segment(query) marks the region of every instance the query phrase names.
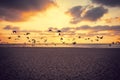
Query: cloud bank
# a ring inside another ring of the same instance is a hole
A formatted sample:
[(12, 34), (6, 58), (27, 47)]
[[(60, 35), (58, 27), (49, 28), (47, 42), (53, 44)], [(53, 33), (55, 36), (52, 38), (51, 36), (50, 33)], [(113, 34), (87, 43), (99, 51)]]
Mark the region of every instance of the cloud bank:
[(120, 0), (92, 0), (93, 4), (94, 3), (100, 4), (113, 7), (120, 7)]
[[(34, 14), (36, 12), (40, 11), (44, 11), (50, 7), (52, 6), (56, 6), (56, 3), (51, 0), (0, 0), (0, 20), (13, 21), (18, 21), (25, 20), (25, 18), (27, 15), (27, 18), (31, 16), (28, 15)], [(24, 15), (25, 13), (26, 15)]]
[(76, 24), (84, 20), (91, 21), (96, 21), (102, 17), (104, 17), (102, 16), (108, 12), (108, 9), (105, 8), (101, 6), (97, 7), (92, 7), (88, 5), (89, 6), (77, 6), (73, 7), (66, 12), (68, 14), (73, 18), (71, 19), (70, 23), (75, 24)]

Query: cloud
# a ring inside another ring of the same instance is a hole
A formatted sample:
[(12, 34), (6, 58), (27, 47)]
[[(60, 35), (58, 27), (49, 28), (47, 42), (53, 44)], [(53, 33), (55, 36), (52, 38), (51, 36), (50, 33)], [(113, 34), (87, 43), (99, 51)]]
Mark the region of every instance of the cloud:
[(76, 27), (76, 30), (90, 30), (98, 32), (99, 31), (120, 31), (120, 25), (112, 26), (104, 25), (106, 26), (94, 26), (92, 27), (87, 25), (83, 25), (85, 26)]
[(50, 7), (52, 6), (56, 6), (56, 3), (51, 0), (9, 0), (11, 1), (7, 0), (0, 0), (0, 18), (1, 20), (12, 21), (16, 21), (25, 20), (25, 16), (26, 17), (24, 14), (27, 14), (28, 16), (27, 17), (31, 17), (29, 15), (30, 15), (35, 13), (39, 11), (44, 11)]
[(19, 31), (21, 29), (18, 27), (14, 27), (10, 25), (5, 26), (3, 29), (6, 30), (15, 30)]
[(67, 13), (71, 15), (73, 17), (80, 17), (80, 15), (82, 12), (82, 6), (77, 6), (73, 7), (66, 12)]
[(102, 6), (96, 7), (89, 5), (86, 6), (76, 6), (68, 10), (66, 13), (71, 15), (72, 18), (70, 22), (72, 24), (76, 24), (82, 21), (86, 21), (84, 20), (91, 21), (96, 21), (102, 17), (104, 17), (102, 16), (108, 12), (108, 9), (106, 9), (103, 7)]
[(83, 18), (84, 19), (90, 20), (91, 21), (95, 21), (101, 18), (104, 14), (108, 12), (108, 10), (104, 8), (102, 6), (100, 7), (96, 7), (91, 9), (87, 11)]
[[(73, 28), (72, 27), (62, 28), (61, 31), (65, 33), (66, 31), (66, 33), (70, 33), (72, 30), (72, 33), (80, 32), (80, 33), (77, 34), (81, 34), (81, 32), (82, 31), (89, 31), (87, 35), (89, 36), (100, 35), (120, 35), (120, 25), (112, 26), (110, 26), (106, 25), (102, 26), (98, 25), (100, 26), (94, 26), (84, 25), (79, 27)], [(104, 33), (104, 31), (107, 31), (107, 33)], [(83, 34), (86, 35), (86, 34), (87, 33)], [(102, 33), (99, 33), (100, 32)], [(110, 34), (110, 32), (111, 32), (111, 33)]]
[(73, 7), (66, 12), (66, 14), (70, 15), (72, 18), (70, 22), (70, 23), (75, 24), (77, 24), (79, 21), (80, 23), (80, 21), (82, 17), (81, 15), (84, 9), (83, 10), (83, 6), (77, 6)]
[(120, 1), (118, 0), (92, 0), (93, 3), (103, 4), (104, 5), (114, 7), (120, 7)]

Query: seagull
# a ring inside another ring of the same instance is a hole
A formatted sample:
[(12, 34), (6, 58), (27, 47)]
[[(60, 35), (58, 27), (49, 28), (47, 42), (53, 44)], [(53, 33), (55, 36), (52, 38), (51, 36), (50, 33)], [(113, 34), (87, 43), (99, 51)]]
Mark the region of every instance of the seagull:
[(28, 42), (31, 42), (29, 39)]
[(78, 38), (81, 38), (81, 36), (78, 36)]
[(29, 39), (29, 37), (25, 37), (28, 39)]
[(99, 36), (95, 36), (98, 38), (99, 38)]
[(96, 39), (96, 41), (99, 41), (99, 39)]
[(62, 43), (65, 44), (65, 42)]
[(71, 43), (74, 45), (77, 43), (75, 42)]
[(47, 42), (47, 39), (45, 39), (44, 42)]
[(61, 35), (59, 32), (59, 37)]
[(35, 45), (36, 41), (35, 38), (34, 40), (33, 38), (32, 40)]
[(63, 40), (63, 38), (60, 38), (60, 40)]
[(49, 29), (49, 32), (52, 32), (52, 29)]
[(29, 33), (29, 32), (25, 34), (27, 35), (31, 34)]
[(101, 39), (103, 39), (103, 36), (100, 36), (102, 37), (98, 37)]
[(8, 39), (11, 39), (11, 37), (8, 37)]
[(61, 31), (62, 30), (58, 30), (56, 31), (60, 33)]
[(90, 41), (93, 42), (93, 40)]
[(115, 44), (113, 41), (112, 44)]
[(22, 37), (18, 35), (18, 38)]
[(11, 31), (14, 33), (17, 33), (17, 31), (15, 30)]

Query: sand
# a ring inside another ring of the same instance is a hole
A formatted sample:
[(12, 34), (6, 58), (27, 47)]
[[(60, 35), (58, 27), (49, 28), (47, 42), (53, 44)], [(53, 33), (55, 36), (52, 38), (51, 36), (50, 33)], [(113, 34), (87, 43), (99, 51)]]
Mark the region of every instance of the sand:
[(98, 48), (100, 49), (94, 48), (34, 48), (11, 48), (3, 47), (5, 48), (0, 48), (0, 80), (120, 80), (120, 49), (115, 48), (117, 49), (111, 48), (113, 49), (103, 48)]

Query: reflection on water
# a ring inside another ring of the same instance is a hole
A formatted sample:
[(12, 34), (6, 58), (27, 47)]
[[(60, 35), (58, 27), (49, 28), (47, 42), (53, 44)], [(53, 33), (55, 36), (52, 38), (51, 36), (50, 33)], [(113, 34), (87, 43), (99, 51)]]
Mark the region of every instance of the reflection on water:
[(120, 48), (120, 45), (118, 44), (116, 44), (109, 46), (109, 44), (80, 44), (72, 45), (70, 44), (66, 45), (56, 44), (58, 45), (54, 44), (46, 45), (41, 45), (35, 44), (37, 45), (25, 44), (27, 45), (19, 44), (0, 44), (0, 47), (73, 47), (86, 48)]

